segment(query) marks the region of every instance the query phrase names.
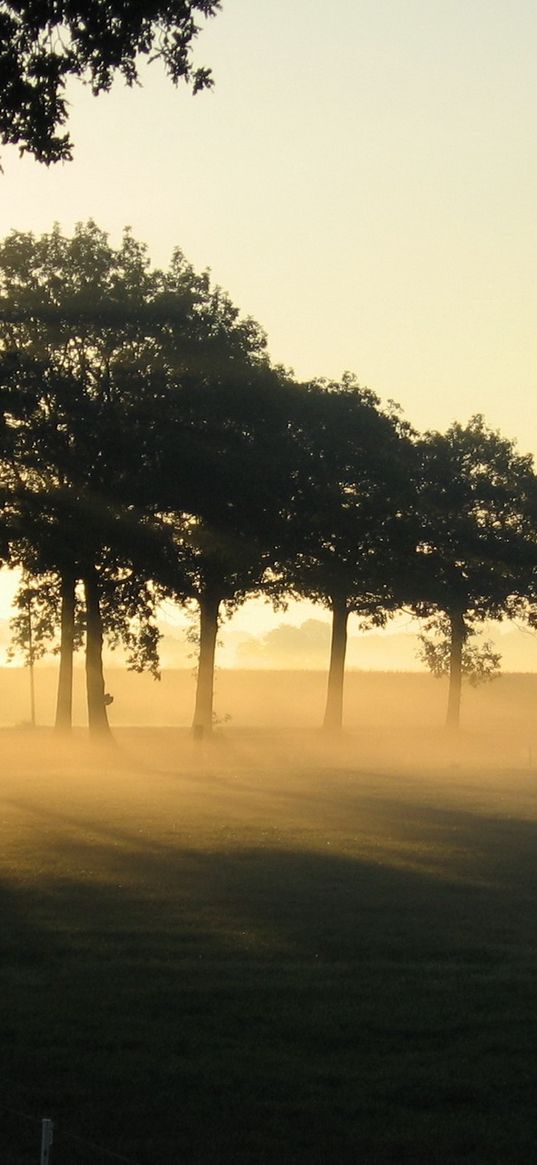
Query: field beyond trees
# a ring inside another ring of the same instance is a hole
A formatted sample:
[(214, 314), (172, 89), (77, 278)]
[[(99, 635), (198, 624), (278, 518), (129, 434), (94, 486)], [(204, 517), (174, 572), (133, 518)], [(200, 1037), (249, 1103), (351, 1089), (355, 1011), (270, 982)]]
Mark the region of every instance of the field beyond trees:
[[(267, 728), (293, 730), (318, 729), (322, 723), (328, 677), (322, 670), (248, 670), (218, 668), (215, 686), (215, 725), (218, 730)], [(391, 672), (348, 670), (344, 700), (344, 728), (374, 733), (382, 739), (394, 731), (419, 730), (426, 734), (445, 725), (448, 678), (437, 679), (424, 672)], [(195, 701), (195, 673), (193, 668), (163, 670), (161, 682), (155, 682), (150, 675), (133, 673), (119, 668), (108, 668), (105, 683), (115, 700), (108, 710), (111, 727), (190, 727)], [(537, 673), (506, 673), (491, 683), (475, 688), (464, 684), (462, 730), (485, 738), (492, 728), (497, 739), (500, 728), (508, 737), (507, 759), (516, 762), (525, 757), (534, 737), (536, 747)], [(0, 667), (0, 727), (20, 727), (29, 721), (29, 678), (27, 669)], [(40, 728), (54, 724), (57, 668), (40, 665), (35, 670), (37, 724)], [(77, 728), (87, 725), (84, 668), (75, 668), (73, 716)]]
[(207, 744), (195, 745), (185, 730), (117, 729), (115, 748), (87, 745), (85, 731), (75, 731), (72, 742), (55, 744), (49, 731), (1, 730), (1, 889), (4, 1159), (14, 1165), (35, 1165), (39, 1149), (41, 1116), (56, 1120), (52, 1165), (87, 1165), (111, 1160), (90, 1142), (141, 1165), (189, 1163), (384, 1162), (506, 1165), (534, 1161), (537, 1130), (534, 1087), (537, 1002), (535, 917), (537, 818), (537, 771), (518, 734), (473, 731), (454, 739), (440, 730), (350, 732), (335, 746), (319, 733), (226, 728)]

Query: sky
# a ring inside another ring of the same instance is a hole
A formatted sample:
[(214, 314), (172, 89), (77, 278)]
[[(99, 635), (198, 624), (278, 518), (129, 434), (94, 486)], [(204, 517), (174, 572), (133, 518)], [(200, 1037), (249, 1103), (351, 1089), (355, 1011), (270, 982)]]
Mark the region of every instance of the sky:
[[(303, 0), (223, 0), (222, 12), (204, 26), (195, 49), (196, 62), (213, 68), (214, 90), (193, 97), (184, 86), (174, 89), (157, 63), (142, 69), (142, 86), (131, 90), (118, 80), (110, 94), (95, 98), (77, 81), (70, 90), (74, 161), (47, 168), (4, 147), (0, 183), (0, 235), (14, 229), (46, 232), (56, 220), (68, 233), (76, 222), (91, 217), (117, 241), (125, 224), (145, 243), (155, 264), (165, 264), (178, 245), (198, 270), (207, 267), (244, 313), (254, 316), (266, 330), (270, 355), (302, 377), (338, 377), (348, 368), (383, 399), (395, 399), (417, 428), (442, 427), (478, 412), (527, 451), (537, 452), (537, 152), (535, 148), (537, 6), (529, 0)], [(244, 628), (263, 632), (274, 617), (258, 605), (242, 615)], [(312, 611), (291, 611), (290, 622), (308, 620)]]

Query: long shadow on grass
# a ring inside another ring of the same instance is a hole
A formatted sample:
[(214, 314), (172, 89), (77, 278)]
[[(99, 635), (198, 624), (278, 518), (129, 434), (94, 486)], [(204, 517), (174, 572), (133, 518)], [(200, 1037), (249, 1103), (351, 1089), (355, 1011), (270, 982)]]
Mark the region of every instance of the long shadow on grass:
[[(423, 832), (434, 833), (437, 858), (417, 868), (405, 846), (380, 847), (377, 858), (261, 846), (210, 851), (145, 841), (123, 829), (108, 828), (65, 835), (67, 816), (49, 814), (47, 840), (56, 866), (38, 882), (0, 885), (0, 916), (3, 951), (1, 984), (5, 1019), (3, 1100), (13, 1108), (57, 1117), (54, 1165), (82, 1165), (100, 1156), (68, 1138), (69, 1130), (146, 1165), (174, 1165), (178, 1162), (450, 1162), (516, 1163), (533, 1160), (537, 1123), (534, 1113), (534, 1049), (536, 1038), (535, 825), (430, 809), (407, 818), (404, 836), (414, 838), (417, 856)], [(16, 1165), (34, 1162), (37, 1153), (19, 1141), (14, 1117), (9, 1161)]]

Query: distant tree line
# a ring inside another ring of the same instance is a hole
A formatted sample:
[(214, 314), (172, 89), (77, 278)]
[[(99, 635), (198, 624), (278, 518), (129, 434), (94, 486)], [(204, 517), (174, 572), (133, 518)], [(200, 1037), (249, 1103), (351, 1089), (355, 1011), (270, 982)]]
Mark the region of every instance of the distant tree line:
[(483, 621), (516, 615), (537, 623), (537, 490), (533, 462), (479, 417), (440, 432), (416, 433), (392, 404), (386, 407), (348, 373), (339, 381), (300, 382), (268, 359), (264, 334), (253, 320), (242, 318), (225, 293), (175, 251), (168, 270), (152, 269), (145, 248), (127, 231), (116, 249), (92, 221), (65, 238), (58, 227), (43, 237), (13, 231), (0, 245), (1, 562), (22, 571), (14, 638), (27, 647), (28, 614), (32, 617), (33, 653), (58, 644), (59, 662), (56, 726), (60, 732), (71, 728), (73, 654), (84, 642), (89, 729), (93, 735), (109, 734), (102, 643), (124, 646), (130, 668), (158, 672), (158, 607), (164, 599), (198, 604), (199, 656), (193, 728), (199, 736), (212, 731), (215, 646), (220, 619), (249, 597), (261, 594), (282, 605), (289, 596), (308, 598), (330, 609), (333, 626), (324, 724), (329, 731), (341, 728), (348, 617), (356, 613), (364, 626), (382, 626), (401, 607), (428, 621), (423, 655), (435, 674), (450, 672), (448, 724), (458, 725), (463, 672), (486, 678), (498, 665), (489, 644), (480, 651), (474, 637)]

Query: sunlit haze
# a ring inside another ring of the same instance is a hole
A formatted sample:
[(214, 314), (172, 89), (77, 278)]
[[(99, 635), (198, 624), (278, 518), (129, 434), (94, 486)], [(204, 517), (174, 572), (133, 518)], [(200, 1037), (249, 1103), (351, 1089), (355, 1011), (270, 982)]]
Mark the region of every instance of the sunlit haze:
[[(175, 91), (156, 64), (143, 69), (143, 86), (130, 90), (117, 81), (111, 93), (95, 99), (80, 83), (70, 86), (74, 162), (45, 168), (12, 148), (4, 149), (0, 230), (48, 231), (55, 219), (69, 232), (77, 221), (91, 217), (117, 241), (126, 223), (147, 244), (154, 263), (165, 264), (178, 244), (197, 269), (207, 267), (244, 313), (253, 315), (267, 331), (270, 355), (303, 377), (338, 376), (348, 368), (384, 399), (395, 398), (416, 427), (439, 427), (482, 411), (490, 424), (518, 440), (523, 451), (537, 450), (536, 218), (537, 168), (535, 141), (537, 9), (529, 0), (452, 0), (360, 0), (293, 0), (225, 0), (222, 12), (204, 28), (196, 46), (196, 60), (213, 68), (215, 90), (192, 97), (185, 87)], [(281, 618), (256, 604), (240, 616), (236, 627), (261, 635), (281, 622), (304, 623), (313, 612), (294, 606)], [(381, 666), (408, 667), (408, 652), (398, 654), (388, 642)], [(527, 644), (520, 641), (519, 666), (528, 666)]]
[[(180, 74), (194, 19), (201, 24), (192, 66), (212, 70), (213, 89), (174, 88), (159, 62), (143, 63), (135, 88), (116, 80), (107, 95), (68, 82), (73, 161), (44, 167), (12, 146), (0, 149), (2, 496), (0, 567), (0, 906), (2, 1013), (1, 1165), (51, 1162), (141, 1165), (523, 1165), (535, 1161), (537, 738), (537, 397), (537, 0), (224, 0), (212, 20), (199, 16), (219, 0), (0, 0), (0, 132), (54, 152), (38, 97), (51, 109), (55, 72), (94, 63), (105, 86), (108, 56), (128, 69), (132, 45), (166, 54)], [(49, 235), (37, 246), (8, 238), (10, 231)]]

